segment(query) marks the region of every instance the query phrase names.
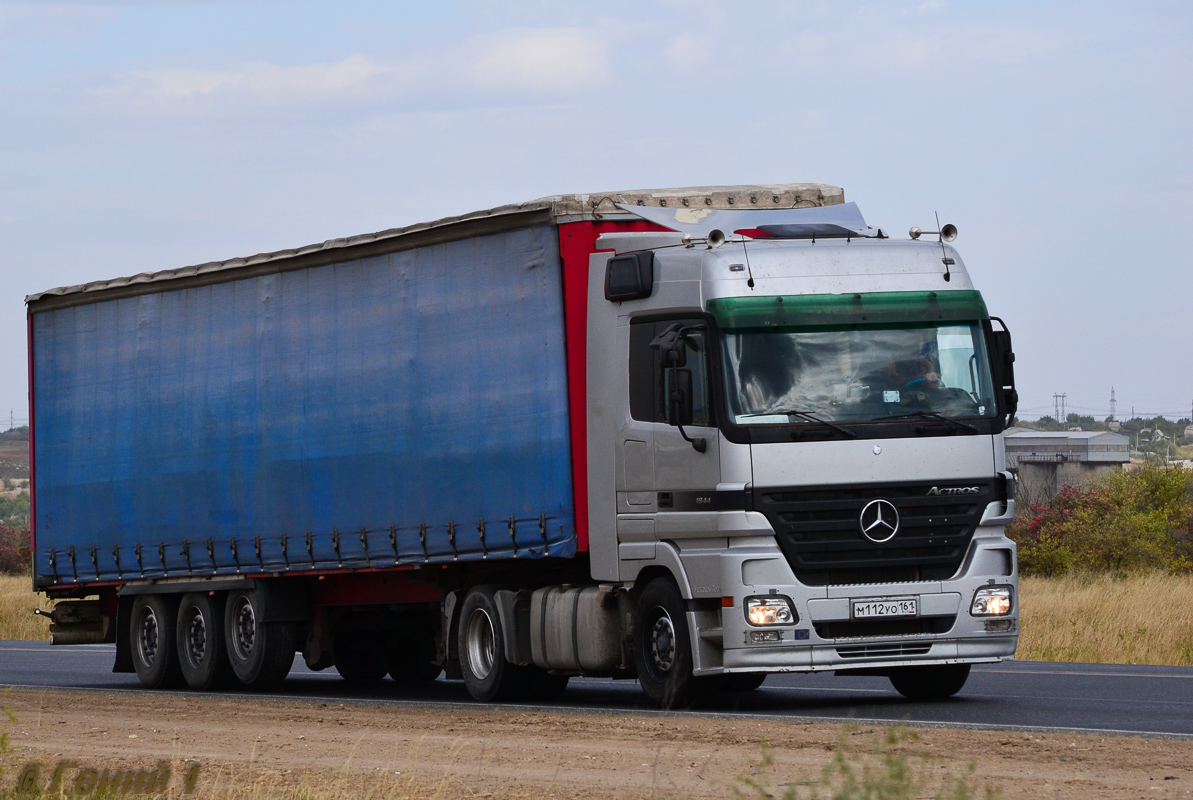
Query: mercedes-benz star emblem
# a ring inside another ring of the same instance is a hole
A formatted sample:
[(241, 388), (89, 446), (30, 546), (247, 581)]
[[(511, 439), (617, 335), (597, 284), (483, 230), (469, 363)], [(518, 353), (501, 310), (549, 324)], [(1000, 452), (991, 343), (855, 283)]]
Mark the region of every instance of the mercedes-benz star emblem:
[(900, 522), (899, 513), (892, 502), (882, 499), (875, 499), (866, 504), (860, 513), (859, 522), (861, 531), (866, 538), (876, 543), (883, 543), (890, 540), (897, 532)]

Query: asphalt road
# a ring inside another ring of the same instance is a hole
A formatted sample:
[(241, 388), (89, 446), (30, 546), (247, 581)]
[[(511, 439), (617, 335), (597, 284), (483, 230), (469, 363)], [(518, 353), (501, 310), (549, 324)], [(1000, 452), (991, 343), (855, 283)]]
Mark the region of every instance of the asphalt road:
[[(818, 721), (898, 722), (955, 727), (1152, 735), (1193, 739), (1193, 668), (1016, 661), (975, 667), (962, 693), (944, 702), (910, 703), (896, 693), (885, 678), (820, 675), (771, 675), (761, 689), (750, 693), (726, 694), (700, 710), (686, 713)], [(52, 647), (42, 642), (0, 641), (0, 686), (144, 692), (134, 674), (113, 674), (114, 645)], [(461, 682), (442, 680), (418, 686), (402, 686), (388, 680), (362, 687), (345, 684), (333, 669), (318, 673), (307, 670), (300, 656), (281, 690), (267, 694), (234, 692), (238, 696), (363, 703), (378, 705), (426, 705), (444, 707), (473, 704)], [(573, 679), (561, 700), (544, 707), (587, 712), (655, 713), (634, 681)]]

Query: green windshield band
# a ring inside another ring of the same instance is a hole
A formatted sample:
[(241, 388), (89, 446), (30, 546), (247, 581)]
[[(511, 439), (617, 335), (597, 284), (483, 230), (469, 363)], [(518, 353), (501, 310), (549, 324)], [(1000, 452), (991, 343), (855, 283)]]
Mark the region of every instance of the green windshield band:
[(988, 310), (979, 292), (971, 290), (949, 291), (885, 292), (716, 298), (708, 301), (708, 310), (723, 330), (783, 328), (817, 328), (833, 326), (900, 324), (930, 324), (942, 322), (970, 322), (989, 319)]

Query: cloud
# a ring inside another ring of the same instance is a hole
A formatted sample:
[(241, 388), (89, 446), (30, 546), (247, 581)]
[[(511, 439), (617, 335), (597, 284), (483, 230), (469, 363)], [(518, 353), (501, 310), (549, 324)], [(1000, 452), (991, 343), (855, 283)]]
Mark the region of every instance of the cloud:
[(462, 75), (474, 88), (509, 89), (547, 92), (558, 92), (591, 87), (607, 83), (611, 76), (605, 42), (594, 31), (574, 29), (527, 29), (506, 31), (481, 44), (481, 49)]
[(389, 74), (391, 70), (360, 55), (354, 55), (338, 62), (291, 66), (280, 66), (263, 62), (250, 63), (229, 71), (215, 71), (192, 69), (170, 69), (129, 73), (121, 86), (98, 90), (102, 94), (142, 94), (150, 97), (177, 99), (216, 94), (236, 94), (278, 99), (304, 97), (330, 96), (354, 91), (374, 78)]
[(223, 69), (169, 68), (123, 73), (112, 83), (94, 90), (98, 97), (146, 103), (161, 110), (185, 108), (198, 102), (205, 111), (214, 103), (237, 109), (247, 107), (305, 106), (332, 103), (389, 102), (422, 94), (437, 97), (538, 97), (551, 98), (604, 85), (611, 79), (607, 40), (593, 31), (573, 28), (516, 29), (474, 38), (405, 59), (387, 61), (355, 54), (338, 61), (296, 65), (250, 62)]

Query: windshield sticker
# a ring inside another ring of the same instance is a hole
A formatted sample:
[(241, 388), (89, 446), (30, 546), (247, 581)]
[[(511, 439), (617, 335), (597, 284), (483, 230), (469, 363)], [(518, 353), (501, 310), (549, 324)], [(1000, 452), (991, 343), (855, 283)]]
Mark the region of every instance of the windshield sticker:
[(900, 391), (896, 390), (887, 390), (883, 392), (883, 399), (884, 403), (900, 403)]

